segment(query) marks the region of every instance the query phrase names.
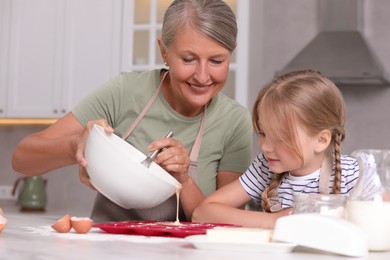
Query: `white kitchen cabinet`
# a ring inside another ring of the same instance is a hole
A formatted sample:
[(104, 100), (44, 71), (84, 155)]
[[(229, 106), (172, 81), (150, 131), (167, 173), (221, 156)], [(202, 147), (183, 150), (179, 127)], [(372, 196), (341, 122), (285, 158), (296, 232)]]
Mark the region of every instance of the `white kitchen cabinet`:
[(8, 35), (9, 23), (8, 12), (8, 7), (11, 0), (0, 0), (0, 117), (3, 117), (5, 113), (5, 110), (7, 90), (6, 86), (7, 84), (7, 66), (6, 61), (7, 63), (6, 35)]
[[(139, 71), (163, 67), (156, 40), (160, 32), (163, 13), (171, 1), (160, 0), (28, 0), (0, 0), (0, 118), (57, 118), (63, 116), (82, 98), (94, 89), (121, 71)], [(228, 84), (223, 91), (228, 95), (236, 99), (245, 106), (249, 105), (247, 101), (248, 78), (247, 74), (248, 22), (249, 0), (227, 0), (236, 13), (239, 25), (238, 46), (230, 68), (231, 72)]]
[(39, 117), (43, 115), (47, 115), (54, 116), (53, 110), (59, 109), (60, 97), (60, 89), (58, 79), (60, 75), (59, 56), (60, 52), (57, 49), (60, 44), (57, 39), (61, 29), (60, 19), (61, 13), (60, 1), (41, 0), (35, 1), (12, 0), (9, 6), (10, 10), (8, 40), (7, 88), (7, 97), (5, 111), (6, 117)]
[(1, 72), (2, 80), (0, 80), (2, 117), (23, 118), (54, 118), (62, 116), (70, 110), (82, 97), (117, 73), (119, 69), (121, 10), (121, 1), (93, 0), (20, 0), (2, 1), (2, 20), (5, 20), (1, 33), (2, 54), (7, 56), (6, 62), (1, 62)]

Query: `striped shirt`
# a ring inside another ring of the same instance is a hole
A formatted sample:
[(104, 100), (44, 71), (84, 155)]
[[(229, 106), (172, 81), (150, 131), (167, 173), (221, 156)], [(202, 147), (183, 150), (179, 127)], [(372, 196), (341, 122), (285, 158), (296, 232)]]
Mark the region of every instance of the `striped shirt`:
[[(278, 192), (278, 198), (282, 208), (292, 207), (294, 203), (293, 198), (293, 194), (304, 193), (319, 193), (319, 186), (320, 168), (319, 170), (305, 176), (294, 176), (287, 174), (283, 177), (279, 185)], [(266, 187), (269, 185), (274, 174), (269, 170), (268, 163), (263, 154), (259, 154), (246, 171), (240, 178), (241, 184), (251, 198), (260, 203), (262, 194)], [(341, 162), (342, 173), (341, 184), (341, 194), (348, 194), (357, 183), (359, 172), (358, 162), (355, 158), (345, 155), (341, 155)], [(335, 172), (332, 172), (329, 182), (329, 193), (332, 193)]]

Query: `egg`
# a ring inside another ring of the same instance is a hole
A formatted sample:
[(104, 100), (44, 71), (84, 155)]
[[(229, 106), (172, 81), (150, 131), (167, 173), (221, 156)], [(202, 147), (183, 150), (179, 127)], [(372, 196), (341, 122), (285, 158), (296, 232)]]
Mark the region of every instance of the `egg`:
[(56, 231), (60, 233), (66, 233), (70, 231), (72, 226), (71, 225), (70, 215), (68, 214), (67, 214), (60, 219), (54, 224), (51, 227)]
[(89, 218), (85, 217), (72, 217), (71, 220), (71, 224), (73, 228), (76, 232), (80, 234), (84, 234), (88, 232), (92, 227), (93, 223), (93, 220)]
[(3, 232), (1, 231), (5, 228), (7, 221), (7, 219), (3, 216), (3, 212), (1, 208), (0, 209), (0, 232)]

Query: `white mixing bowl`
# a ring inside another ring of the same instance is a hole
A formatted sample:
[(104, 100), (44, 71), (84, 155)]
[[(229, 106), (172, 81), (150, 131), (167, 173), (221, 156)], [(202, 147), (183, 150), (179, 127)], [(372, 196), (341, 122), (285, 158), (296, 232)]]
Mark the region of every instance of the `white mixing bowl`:
[(127, 209), (134, 208), (151, 208), (160, 204), (176, 193), (176, 190), (181, 188), (181, 184), (160, 166), (153, 162), (148, 168), (140, 163), (147, 157), (126, 141), (114, 134), (106, 134), (103, 127), (95, 124), (90, 131), (85, 150), (85, 157), (87, 161), (87, 171), (89, 175), (91, 184), (101, 193), (109, 199), (122, 207)]

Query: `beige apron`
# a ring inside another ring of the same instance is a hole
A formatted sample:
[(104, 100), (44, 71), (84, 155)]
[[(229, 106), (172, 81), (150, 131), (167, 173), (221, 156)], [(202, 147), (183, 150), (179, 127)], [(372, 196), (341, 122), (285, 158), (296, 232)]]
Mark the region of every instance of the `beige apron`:
[[(105, 197), (102, 194), (98, 193), (96, 197), (91, 217), (96, 222), (118, 221), (131, 220), (155, 220), (176, 221), (176, 210), (177, 202), (176, 195), (174, 195), (161, 204), (155, 207), (147, 209), (125, 209), (116, 204)], [(189, 176), (197, 183), (198, 174), (197, 173), (197, 161), (201, 143), (206, 117), (206, 106), (204, 110), (200, 126), (194, 143), (190, 153)], [(140, 114), (127, 131), (121, 138), (125, 140), (133, 131), (142, 119), (157, 97), (162, 88), (162, 84), (168, 72), (167, 70), (163, 76), (157, 89)], [(179, 221), (187, 221), (184, 212), (180, 206)]]
[(329, 182), (332, 171), (332, 164), (331, 157), (328, 157), (326, 156), (322, 164), (321, 170), (320, 171), (319, 188), (320, 194), (329, 194)]

